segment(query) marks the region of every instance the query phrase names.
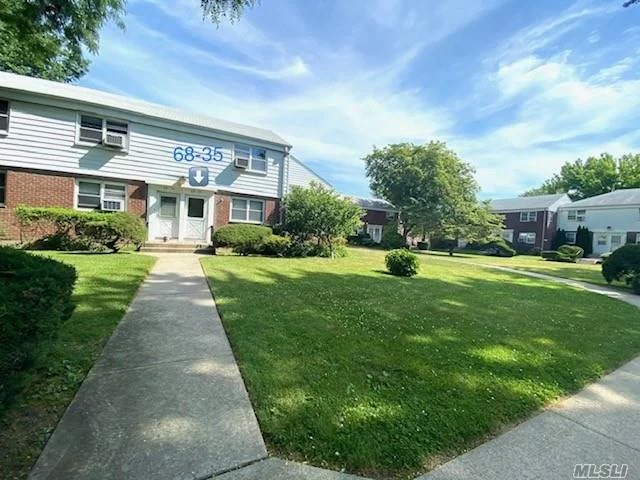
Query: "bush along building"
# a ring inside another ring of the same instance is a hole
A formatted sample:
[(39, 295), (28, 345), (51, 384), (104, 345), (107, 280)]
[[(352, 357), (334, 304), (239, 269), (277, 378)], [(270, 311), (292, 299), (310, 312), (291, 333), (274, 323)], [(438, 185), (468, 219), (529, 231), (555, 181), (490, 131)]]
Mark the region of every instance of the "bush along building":
[(491, 208), (492, 212), (503, 216), (505, 228), (502, 232), (502, 237), (513, 245), (517, 252), (538, 252), (551, 248), (553, 239), (557, 228), (558, 216), (558, 211), (560, 207), (571, 203), (569, 196), (564, 194), (547, 195), (501, 199), (491, 201)]
[(44, 207), (55, 206), (91, 211), (126, 211), (142, 218), (147, 226), (147, 242), (165, 242), (208, 243), (214, 228), (230, 223), (275, 225), (280, 219), (280, 201), (293, 185), (307, 186), (312, 181), (330, 185), (291, 154), (291, 146), (284, 138), (269, 130), (177, 111), (165, 107), (91, 89), (0, 72), (0, 227), (6, 239), (20, 240), (23, 233), (14, 213), (15, 206), (22, 205)]

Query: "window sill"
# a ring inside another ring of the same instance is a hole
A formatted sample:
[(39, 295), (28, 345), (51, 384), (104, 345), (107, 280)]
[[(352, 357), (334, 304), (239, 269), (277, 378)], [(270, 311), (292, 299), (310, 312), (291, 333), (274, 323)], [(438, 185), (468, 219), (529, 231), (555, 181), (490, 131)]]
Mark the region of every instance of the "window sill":
[(238, 220), (230, 219), (229, 223), (238, 223), (247, 224), (262, 225), (265, 223), (263, 222), (256, 221), (242, 220)]
[(73, 144), (73, 147), (82, 148), (98, 148), (102, 150), (118, 153), (129, 154), (129, 148), (121, 148), (123, 149), (112, 147), (106, 146), (100, 143), (95, 143), (79, 141), (75, 141)]

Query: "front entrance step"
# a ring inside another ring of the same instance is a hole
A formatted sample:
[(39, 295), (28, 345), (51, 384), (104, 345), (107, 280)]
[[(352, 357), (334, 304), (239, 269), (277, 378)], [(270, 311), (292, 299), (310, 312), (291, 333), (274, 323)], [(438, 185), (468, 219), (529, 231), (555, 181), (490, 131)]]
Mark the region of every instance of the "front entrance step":
[(209, 245), (203, 243), (201, 244), (170, 242), (146, 242), (141, 249), (142, 252), (157, 253), (214, 253), (214, 249)]

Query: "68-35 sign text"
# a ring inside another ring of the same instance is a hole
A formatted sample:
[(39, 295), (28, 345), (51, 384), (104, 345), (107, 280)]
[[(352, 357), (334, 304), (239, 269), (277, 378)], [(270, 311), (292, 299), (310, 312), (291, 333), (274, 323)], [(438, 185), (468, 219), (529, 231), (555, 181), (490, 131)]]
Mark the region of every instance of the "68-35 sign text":
[(184, 161), (189, 162), (196, 160), (202, 160), (206, 162), (215, 161), (219, 162), (223, 160), (222, 147), (213, 147), (205, 146), (199, 151), (192, 146), (176, 146), (173, 151), (173, 159), (178, 162)]

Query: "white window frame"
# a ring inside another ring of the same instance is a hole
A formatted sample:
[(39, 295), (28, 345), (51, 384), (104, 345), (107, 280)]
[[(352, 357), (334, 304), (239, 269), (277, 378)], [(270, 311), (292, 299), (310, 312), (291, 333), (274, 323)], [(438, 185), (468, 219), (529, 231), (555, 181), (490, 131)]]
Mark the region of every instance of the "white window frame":
[[(245, 171), (252, 173), (254, 173), (266, 175), (268, 172), (268, 165), (269, 161), (268, 156), (268, 151), (266, 148), (260, 147), (254, 145), (241, 143), (233, 143), (233, 162), (235, 165), (236, 157), (236, 147), (248, 147), (249, 151), (249, 167)], [(265, 169), (263, 170), (255, 169), (253, 163), (254, 165), (254, 154), (253, 156), (254, 149), (264, 150), (265, 154), (264, 163), (265, 161)]]
[[(123, 152), (128, 152), (131, 132), (131, 125), (129, 121), (87, 112), (77, 112), (76, 117), (76, 124), (75, 145), (79, 146), (94, 147), (100, 147), (105, 149)], [(115, 149), (104, 145), (102, 140), (98, 142), (93, 142), (80, 139), (81, 119), (82, 116), (88, 116), (101, 119), (102, 121), (102, 139), (104, 139), (107, 129), (106, 127), (107, 121), (122, 123), (127, 124), (127, 133), (124, 147), (121, 149)]]
[[(520, 221), (521, 223), (528, 222), (537, 222), (537, 211), (521, 211), (520, 214)], [(532, 219), (532, 215), (533, 213), (533, 217)]]
[[(74, 208), (83, 211), (102, 211), (102, 206), (105, 199), (105, 185), (111, 185), (124, 187), (124, 197), (121, 211), (127, 211), (128, 197), (127, 184), (117, 182), (98, 180), (92, 179), (76, 178), (74, 196)], [(100, 185), (100, 208), (99, 210), (78, 206), (79, 186), (80, 182), (87, 183), (91, 183)]]
[[(534, 232), (519, 232), (518, 237), (518, 243), (519, 243), (530, 245), (535, 245), (536, 241), (536, 233)], [(524, 241), (522, 240), (522, 236), (526, 236), (525, 237)]]
[[(566, 231), (565, 234), (567, 242), (567, 243), (571, 244), (575, 244), (577, 232), (575, 231)], [(570, 240), (569, 235), (573, 236), (572, 237), (572, 240)]]
[[(229, 223), (245, 223), (262, 225), (265, 224), (266, 216), (266, 201), (261, 199), (248, 197), (233, 197), (230, 199), (229, 210)], [(239, 200), (246, 201), (247, 205), (245, 211), (245, 219), (243, 220), (233, 219), (233, 200)], [(261, 222), (249, 220), (250, 201), (260, 202), (262, 205), (262, 220)]]
[(0, 129), (0, 136), (5, 136), (9, 134), (11, 122), (11, 103), (8, 99), (0, 98), (1, 101), (6, 101), (7, 103), (7, 112), (6, 114), (0, 113), (0, 117), (5, 117), (6, 115), (7, 121), (7, 128), (6, 130), (2, 129)]
[(586, 221), (586, 210), (584, 209), (576, 209), (574, 210), (568, 210), (567, 214), (567, 218), (569, 221), (584, 222)]

